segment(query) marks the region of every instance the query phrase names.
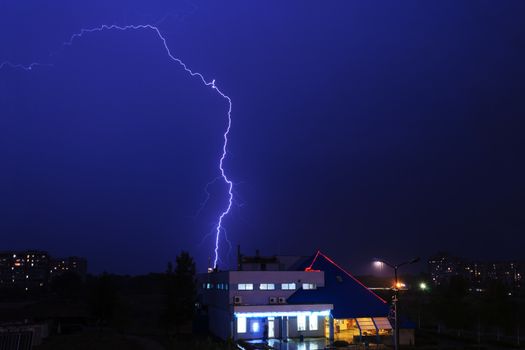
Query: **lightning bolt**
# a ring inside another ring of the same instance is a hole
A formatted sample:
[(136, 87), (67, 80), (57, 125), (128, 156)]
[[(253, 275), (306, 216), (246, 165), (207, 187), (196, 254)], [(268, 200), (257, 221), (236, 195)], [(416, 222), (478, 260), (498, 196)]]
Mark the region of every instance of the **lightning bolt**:
[(5, 67), (9, 67), (15, 69), (21, 69), (27, 71), (32, 71), (34, 67), (41, 66), (53, 66), (50, 64), (35, 62), (26, 65), (22, 64), (16, 64), (9, 61), (4, 61), (0, 63), (0, 70)]
[[(142, 24), (140, 25), (128, 25), (124, 26), (114, 25), (101, 25), (101, 26), (87, 29), (83, 28), (78, 32), (73, 34), (68, 41), (64, 42), (62, 46), (72, 46), (74, 41), (90, 33), (114, 30), (126, 31), (131, 30), (149, 30), (153, 31), (162, 43), (165, 50), (170, 59), (181, 66), (190, 76), (198, 78), (206, 86), (211, 88), (216, 91), (219, 96), (226, 100), (228, 105), (227, 116), (227, 127), (223, 134), (222, 152), (219, 161), (219, 166), (220, 176), (228, 188), (228, 202), (226, 208), (220, 212), (215, 228), (215, 242), (213, 267), (216, 268), (219, 260), (219, 248), (221, 231), (225, 231), (223, 226), (223, 222), (226, 216), (230, 213), (233, 202), (233, 183), (228, 177), (224, 168), (224, 162), (227, 156), (228, 142), (228, 138), (232, 123), (232, 102), (230, 97), (220, 90), (216, 83), (215, 79), (211, 80), (206, 80), (204, 76), (200, 73), (192, 70), (180, 59), (173, 55), (167, 44), (167, 40), (156, 25), (148, 24)], [(0, 69), (8, 67), (30, 71), (37, 66), (50, 66), (50, 64), (46, 64), (34, 62), (27, 65), (19, 64), (15, 64), (8, 61), (0, 62)]]

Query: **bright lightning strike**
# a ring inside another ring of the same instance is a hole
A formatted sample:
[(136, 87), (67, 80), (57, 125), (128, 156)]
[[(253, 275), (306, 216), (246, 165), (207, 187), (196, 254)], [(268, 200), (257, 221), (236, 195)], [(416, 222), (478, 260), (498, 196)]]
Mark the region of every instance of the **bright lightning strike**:
[[(156, 25), (145, 24), (143, 25), (128, 25), (124, 26), (114, 25), (103, 25), (94, 28), (82, 29), (77, 33), (73, 34), (68, 41), (63, 43), (64, 46), (71, 46), (75, 40), (82, 37), (83, 35), (95, 32), (100, 32), (112, 30), (128, 31), (129, 30), (151, 30), (155, 33), (162, 43), (167, 54), (171, 60), (178, 64), (189, 74), (200, 79), (204, 85), (212, 88), (228, 103), (227, 120), (227, 126), (223, 136), (222, 152), (219, 161), (220, 178), (224, 181), (228, 188), (228, 203), (226, 207), (220, 214), (215, 229), (215, 242), (213, 267), (216, 268), (219, 258), (219, 246), (221, 233), (224, 229), (223, 224), (224, 219), (229, 213), (231, 209), (233, 201), (233, 183), (226, 174), (224, 167), (224, 162), (227, 156), (228, 138), (230, 132), (232, 121), (231, 115), (232, 109), (232, 102), (230, 98), (218, 88), (214, 79), (210, 81), (206, 80), (202, 74), (192, 70), (180, 59), (174, 56), (171, 52), (164, 37)], [(27, 65), (19, 64), (14, 64), (8, 61), (0, 62), (0, 69), (8, 67), (30, 71), (37, 66), (49, 65), (36, 62)]]

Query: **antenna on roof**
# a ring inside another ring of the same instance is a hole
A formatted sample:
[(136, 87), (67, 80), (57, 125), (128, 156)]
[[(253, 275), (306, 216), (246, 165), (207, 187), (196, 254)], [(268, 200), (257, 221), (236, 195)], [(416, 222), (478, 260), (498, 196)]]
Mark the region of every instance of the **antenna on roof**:
[(209, 257), (208, 260), (208, 266), (207, 271), (208, 273), (212, 273), (213, 272), (213, 268), (211, 266), (211, 257)]

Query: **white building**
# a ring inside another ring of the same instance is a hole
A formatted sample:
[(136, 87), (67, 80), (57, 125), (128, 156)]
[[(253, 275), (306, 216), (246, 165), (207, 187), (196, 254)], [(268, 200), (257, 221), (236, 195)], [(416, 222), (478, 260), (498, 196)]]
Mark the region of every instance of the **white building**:
[[(283, 339), (305, 337), (325, 337), (331, 340), (342, 339), (349, 341), (368, 336), (378, 340), (382, 336), (390, 335), (391, 328), (387, 318), (389, 308), (385, 301), (372, 292), (322, 253), (318, 252), (314, 258), (295, 266), (289, 263), (285, 264), (290, 270), (283, 270), (275, 267), (282, 266), (277, 257), (239, 257), (239, 270), (212, 272), (198, 276), (200, 304), (207, 313), (210, 332), (223, 339), (263, 339), (274, 338)], [(248, 265), (250, 270), (245, 270)]]

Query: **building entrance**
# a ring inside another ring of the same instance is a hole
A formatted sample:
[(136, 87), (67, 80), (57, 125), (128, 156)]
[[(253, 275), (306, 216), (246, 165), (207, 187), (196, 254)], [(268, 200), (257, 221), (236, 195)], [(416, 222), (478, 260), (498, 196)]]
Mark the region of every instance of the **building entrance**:
[(275, 320), (273, 317), (269, 317), (268, 320), (268, 338), (275, 338)]

